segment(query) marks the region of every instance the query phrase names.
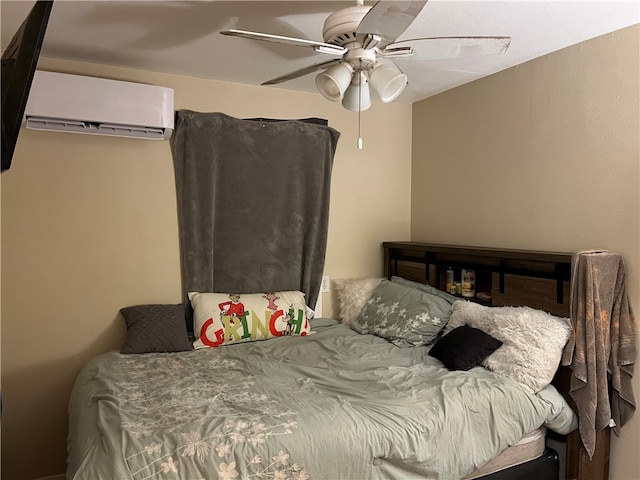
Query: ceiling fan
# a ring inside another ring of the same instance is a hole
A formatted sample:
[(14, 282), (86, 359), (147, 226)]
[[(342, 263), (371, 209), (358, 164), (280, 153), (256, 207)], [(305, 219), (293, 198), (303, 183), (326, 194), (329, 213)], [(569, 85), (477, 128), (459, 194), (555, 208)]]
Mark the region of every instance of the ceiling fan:
[(401, 94), (407, 83), (407, 77), (392, 60), (396, 58), (412, 57), (416, 60), (427, 60), (501, 54), (509, 47), (511, 38), (506, 36), (434, 37), (397, 41), (398, 37), (406, 30), (420, 13), (429, 0), (383, 0), (366, 7), (363, 0), (356, 0), (356, 5), (336, 11), (326, 18), (323, 29), (323, 42), (264, 33), (234, 29), (219, 32), (227, 35), (310, 48), (320, 53), (339, 57), (297, 70), (262, 83), (262, 85), (273, 85), (320, 71), (315, 80), (318, 91), (326, 98), (333, 101), (342, 100), (342, 104), (346, 109), (359, 112), (366, 110), (371, 104), (369, 85), (383, 102), (393, 101)]

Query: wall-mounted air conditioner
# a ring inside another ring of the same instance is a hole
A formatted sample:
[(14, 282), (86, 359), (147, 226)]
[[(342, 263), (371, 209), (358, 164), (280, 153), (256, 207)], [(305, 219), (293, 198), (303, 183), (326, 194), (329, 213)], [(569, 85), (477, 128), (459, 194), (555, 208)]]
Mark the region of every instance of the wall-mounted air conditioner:
[(174, 128), (174, 89), (165, 87), (91, 77), (40, 71), (36, 70), (25, 111), (24, 122), (27, 128), (43, 130), (163, 140), (170, 137)]

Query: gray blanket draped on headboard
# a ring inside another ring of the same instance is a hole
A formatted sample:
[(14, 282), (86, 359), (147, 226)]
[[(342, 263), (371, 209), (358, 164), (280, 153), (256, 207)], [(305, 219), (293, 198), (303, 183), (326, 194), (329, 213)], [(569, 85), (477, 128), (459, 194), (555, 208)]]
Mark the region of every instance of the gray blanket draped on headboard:
[(272, 121), (237, 119), (221, 113), (200, 113), (181, 109), (176, 115), (176, 128), (171, 140), (176, 180), (183, 291), (246, 293), (293, 290), (300, 290), (306, 294), (307, 304), (313, 308), (319, 292), (324, 265), (328, 225), (331, 168), (340, 133), (328, 126), (295, 120)]
[(608, 426), (613, 419), (613, 432), (619, 435), (619, 430), (632, 416), (636, 407), (632, 385), (632, 380), (636, 355), (636, 327), (627, 292), (625, 264), (619, 254), (602, 251), (586, 251), (575, 254), (572, 259), (572, 273), (570, 303), (573, 331), (563, 353), (562, 364), (570, 366), (572, 371), (570, 394), (576, 404), (580, 421), (580, 435), (586, 451), (591, 459), (596, 446), (596, 432)]

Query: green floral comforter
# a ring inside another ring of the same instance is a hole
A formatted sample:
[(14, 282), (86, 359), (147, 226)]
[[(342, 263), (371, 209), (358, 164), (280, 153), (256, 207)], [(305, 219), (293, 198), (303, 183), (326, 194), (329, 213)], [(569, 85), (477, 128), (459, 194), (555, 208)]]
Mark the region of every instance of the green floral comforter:
[(360, 334), (332, 320), (319, 319), (311, 323), (315, 333), (306, 337), (281, 337), (264, 341), (172, 354), (123, 355), (113, 351), (92, 359), (79, 374), (70, 401), (68, 478), (77, 480), (164, 479), (368, 479), (401, 478), (457, 479), (491, 459), (502, 450), (542, 424), (562, 434), (577, 428), (576, 416), (552, 386), (534, 395), (519, 387), (517, 383), (479, 367), (466, 372), (450, 372), (427, 354), (428, 347), (400, 348), (377, 336)]

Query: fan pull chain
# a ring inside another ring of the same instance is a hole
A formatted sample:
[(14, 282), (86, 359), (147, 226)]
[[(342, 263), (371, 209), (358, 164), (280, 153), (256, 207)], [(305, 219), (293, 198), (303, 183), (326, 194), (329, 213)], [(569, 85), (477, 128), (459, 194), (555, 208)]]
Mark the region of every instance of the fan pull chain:
[(363, 147), (363, 141), (361, 135), (361, 90), (362, 86), (360, 83), (359, 87), (358, 112), (358, 134), (357, 147), (360, 151)]
[(363, 146), (363, 141), (361, 135), (361, 101), (362, 83), (363, 79), (362, 75), (362, 59), (359, 60), (360, 66), (360, 71), (359, 75), (361, 75), (359, 80), (358, 87), (358, 132), (357, 149), (362, 150)]

